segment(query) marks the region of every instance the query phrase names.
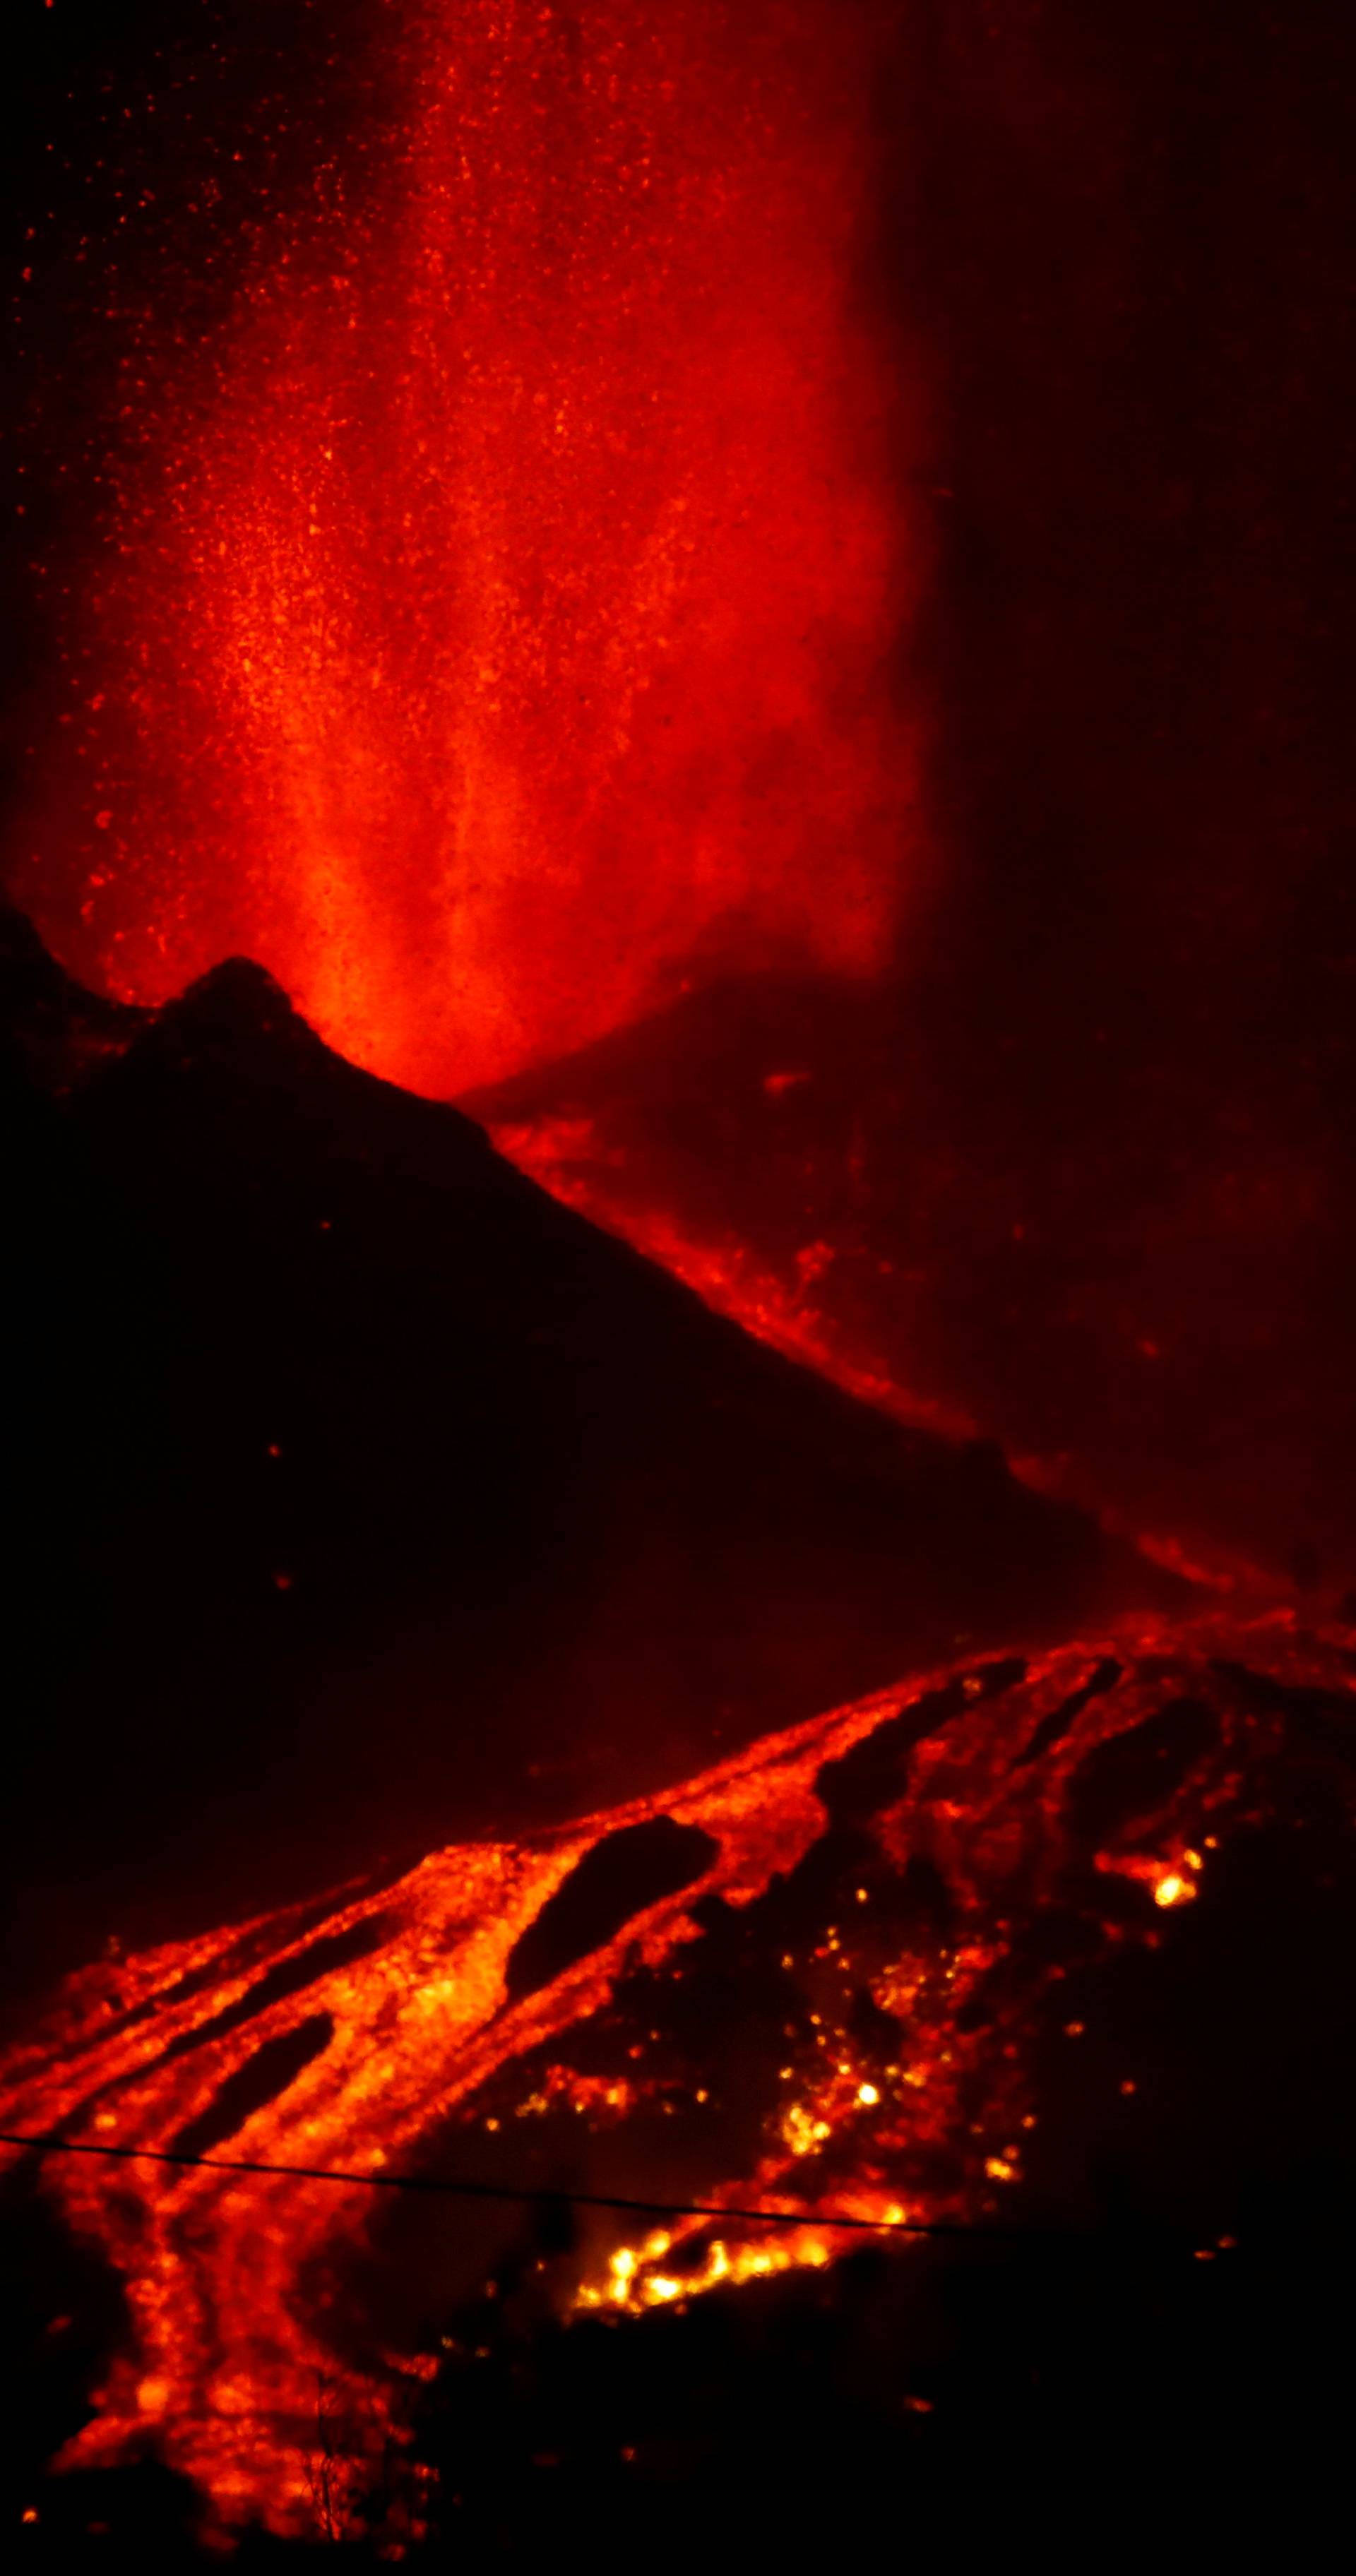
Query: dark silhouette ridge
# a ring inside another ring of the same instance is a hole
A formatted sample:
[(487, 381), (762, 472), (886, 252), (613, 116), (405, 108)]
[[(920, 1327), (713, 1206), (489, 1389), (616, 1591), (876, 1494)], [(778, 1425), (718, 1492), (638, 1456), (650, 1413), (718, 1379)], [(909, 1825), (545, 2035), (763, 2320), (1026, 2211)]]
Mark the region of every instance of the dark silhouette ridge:
[(290, 1958), (269, 1969), (236, 2000), (206, 2022), (168, 2044), (159, 2062), (163, 2065), (246, 2024), (274, 2004), (301, 1992), (337, 1967), (355, 1964), (379, 1947), (390, 1931), (385, 1916), (368, 1916), (341, 1932), (322, 1936)]
[(1049, 1750), (1060, 1743), (1084, 1708), (1117, 1684), (1121, 1676), (1121, 1667), (1112, 1657), (1101, 1660), (1085, 1683), (1038, 1722), (1019, 1759), (1019, 1767), (1030, 1766)]
[(9, 1845), (16, 1979), (76, 1962), (112, 1932), (129, 1944), (297, 1897), (467, 1832), (557, 1820), (600, 1801), (654, 1790), (750, 1739), (948, 1653), (961, 1634), (980, 1649), (1184, 1591), (1087, 1520), (1016, 1485), (997, 1451), (903, 1430), (714, 1316), (681, 1284), (548, 1198), (496, 1155), (470, 1119), (362, 1073), (330, 1053), (261, 968), (230, 960), (159, 1013), (124, 1012), (81, 993), (12, 917), (4, 940), (15, 1485), (24, 1505), (11, 1571), (10, 1654), (25, 1676), (13, 1723)]
[(1200, 1698), (1179, 1695), (1133, 1729), (1095, 1748), (1087, 1757), (1071, 1789), (1075, 1827), (1090, 1837), (1101, 1837), (1135, 1821), (1171, 1788), (1176, 1786), (1218, 1739), (1218, 1717)]
[(901, 1792), (905, 1756), (912, 1748), (960, 1714), (977, 1699), (996, 1696), (1024, 1680), (1026, 1668), (1020, 1659), (1008, 1658), (931, 1692), (895, 1717), (886, 1719), (849, 1753), (823, 1766), (815, 1787), (834, 1823), (852, 1826), (867, 1821)]
[(334, 2034), (334, 2022), (329, 2012), (320, 2012), (262, 2043), (250, 2060), (223, 2082), (207, 2107), (176, 2134), (172, 2152), (186, 2157), (210, 2155), (236, 2133), (254, 2113), (279, 2097), (329, 2044)]
[(717, 1857), (718, 1845), (704, 1830), (661, 1816), (614, 1833), (593, 1847), (549, 1899), (509, 1955), (505, 1980), (511, 2000), (548, 1983), (563, 1970), (607, 1943), (632, 1915), (691, 1884)]

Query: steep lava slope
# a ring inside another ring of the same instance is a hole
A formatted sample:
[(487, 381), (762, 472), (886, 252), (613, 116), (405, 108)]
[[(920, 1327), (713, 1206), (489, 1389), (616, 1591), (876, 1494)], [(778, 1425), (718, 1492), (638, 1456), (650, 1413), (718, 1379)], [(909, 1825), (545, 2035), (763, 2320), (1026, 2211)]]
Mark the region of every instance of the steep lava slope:
[(1123, 1001), (1104, 979), (1064, 990), (1059, 1045), (1016, 1025), (1016, 1004), (991, 962), (943, 952), (908, 986), (786, 974), (728, 980), (552, 1066), (534, 1069), (463, 1102), (516, 1163), (586, 1214), (667, 1263), (716, 1303), (878, 1402), (905, 1406), (926, 1387), (938, 1426), (980, 1422), (1042, 1487), (1090, 1503), (1151, 1544), (1236, 1577), (1249, 1562), (1338, 1594), (1356, 1571), (1356, 1427), (1349, 1157), (1335, 1134), (1341, 1105), (1267, 1033), (1241, 1079), (1228, 1078), (1193, 1024), (1112, 1046)]
[(21, 921), (10, 921), (5, 951), (10, 1229), (19, 1306), (11, 1374), (16, 1486), (24, 1496), (10, 1623), (28, 1677), (12, 1753), (8, 1872), (24, 1975), (75, 1965), (112, 1933), (135, 1946), (301, 1894), (382, 1857), (407, 1863), (449, 1836), (560, 1817), (682, 1777), (752, 1738), (968, 1644), (1050, 1635), (1134, 1604), (1169, 1603), (1178, 1589), (1075, 1513), (1025, 1493), (992, 1447), (954, 1445), (887, 1421), (712, 1315), (690, 1291), (550, 1199), (498, 1158), (468, 1120), (353, 1069), (327, 1050), (256, 967), (224, 965), (160, 1015), (117, 1011), (70, 986)]
[[(65, 2219), (112, 2263), (127, 2295), (125, 2331), (67, 2467), (156, 2455), (197, 2482), (226, 2526), (261, 2516), (280, 2532), (316, 2526), (317, 2387), (325, 2392), (328, 2495), (350, 2511), (438, 2351), (437, 2326), (523, 2224), (483, 2201), (387, 2196), (362, 2177), (438, 2171), (513, 2188), (639, 2195), (655, 2221), (594, 2213), (551, 2281), (564, 2309), (627, 2319), (787, 2267), (822, 2267), (849, 2246), (843, 2219), (969, 2224), (1032, 2214), (1026, 2167), (1040, 2168), (1046, 2112), (1085, 2155), (1044, 2160), (1045, 2218), (1086, 2224), (1094, 2158), (1122, 2120), (1162, 2122), (1165, 2106), (1135, 2095), (1158, 2038), (1152, 2012), (1107, 2006), (1118, 1973), (1166, 1943), (1192, 2001), (1183, 2045), (1208, 2063), (1222, 2027), (1251, 2062), (1242, 2137), (1221, 2143), (1210, 2122), (1167, 2143), (1171, 2171), (1217, 2165), (1215, 2227), (1245, 2233), (1278, 2097), (1285, 2127), (1304, 2131), (1306, 2068), (1284, 2037), (1309, 2028), (1306, 1994), (1270, 1995), (1267, 1960), (1293, 1963), (1286, 1935), (1301, 1881), (1349, 1886), (1355, 1665), (1350, 1634), (1308, 1635), (1280, 1613), (1254, 1622), (1129, 1623), (1045, 1654), (972, 1660), (781, 1735), (670, 1792), (547, 1833), (439, 1850), (404, 1877), (75, 1974), (53, 2014), (4, 2062), (0, 2125), (120, 2147), (328, 2168), (352, 2182), (53, 2155), (42, 2174)], [(1345, 2032), (1327, 2003), (1319, 2086), (1341, 2110)], [(1279, 1824), (1282, 1847), (1238, 1910), (1239, 1854)], [(1219, 1904), (1228, 1937), (1192, 1963), (1192, 1932)], [(1317, 1956), (1299, 1982), (1337, 1992), (1347, 1967)], [(750, 2206), (786, 2214), (782, 2226), (738, 2215)]]

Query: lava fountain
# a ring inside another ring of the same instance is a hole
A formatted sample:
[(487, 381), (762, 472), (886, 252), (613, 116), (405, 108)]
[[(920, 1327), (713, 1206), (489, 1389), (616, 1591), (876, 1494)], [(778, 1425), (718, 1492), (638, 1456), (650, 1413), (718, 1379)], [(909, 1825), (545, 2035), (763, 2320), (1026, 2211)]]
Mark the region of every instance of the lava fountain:
[[(252, 953), (345, 1056), (426, 1092), (468, 1091), (617, 1029), (686, 977), (791, 958), (845, 976), (883, 964), (927, 855), (915, 808), (919, 739), (898, 705), (897, 647), (928, 566), (899, 491), (922, 398), (872, 300), (872, 84), (887, 15), (810, 0), (601, 0), (586, 14), (501, 0), (373, 2), (384, 73), (360, 147), (351, 135), (241, 257), (228, 312), (206, 339), (176, 326), (170, 291), (127, 339), (109, 510), (18, 858), (21, 896), (70, 965), (126, 999), (157, 1003), (233, 949)], [(1226, 1616), (1084, 1637), (1027, 1658), (959, 1662), (762, 1743), (659, 1796), (528, 1839), (457, 1844), (399, 1876), (79, 1973), (0, 2066), (6, 2171), (68, 2140), (40, 2169), (64, 2219), (119, 2275), (127, 2321), (66, 2466), (159, 2455), (208, 2497), (218, 2530), (314, 2528), (315, 2386), (323, 2378), (347, 2414), (355, 2502), (398, 2421), (398, 2388), (437, 2364), (416, 2334), (377, 2350), (361, 2292), (386, 2180), (462, 2175), (514, 2194), (652, 2195), (662, 2228), (592, 2228), (556, 2283), (563, 2309), (626, 2315), (843, 2250), (849, 2228), (987, 2224), (1022, 2181), (1024, 2143), (1041, 2118), (1035, 2031), (1061, 1980), (1209, 1905), (1214, 1854), (1281, 1803), (1288, 1738), (1349, 1797), (1351, 1637)], [(795, 1346), (803, 1318), (761, 1314), (760, 1329)]]
[[(885, 21), (811, 0), (681, 0), (530, 10), (503, 0), (416, 0), (375, 14), (367, 131), (342, 137), (291, 211), (260, 213), (225, 314), (206, 335), (175, 320), (191, 302), (190, 254), (166, 241), (148, 312), (128, 315), (107, 475), (113, 496), (66, 660), (71, 683), (18, 851), (18, 895), (73, 967), (127, 999), (158, 1001), (231, 951), (264, 961), (344, 1054), (410, 1086), (448, 1094), (620, 1025), (700, 960), (797, 955), (851, 973), (879, 965), (896, 928), (914, 824), (916, 748), (890, 671), (921, 573), (921, 545), (900, 509), (900, 462), (921, 398), (870, 287), (877, 171), (869, 99)], [(155, 148), (140, 117), (138, 198), (153, 194)]]

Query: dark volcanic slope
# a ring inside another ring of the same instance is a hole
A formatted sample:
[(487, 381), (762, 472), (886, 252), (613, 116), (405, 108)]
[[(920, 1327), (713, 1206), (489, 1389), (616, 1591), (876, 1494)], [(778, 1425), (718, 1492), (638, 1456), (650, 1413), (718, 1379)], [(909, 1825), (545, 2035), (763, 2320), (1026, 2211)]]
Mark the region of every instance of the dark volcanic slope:
[(745, 1337), (664, 1274), (553, 1202), (496, 1157), (474, 1124), (353, 1070), (326, 1049), (257, 967), (226, 964), (157, 1017), (117, 1012), (70, 987), (20, 922), (6, 931), (8, 1194), (18, 1298), (11, 1362), (22, 1511), (10, 1627), (27, 1675), (14, 1746), (9, 1864), (27, 1972), (81, 1956), (107, 1931), (142, 1940), (421, 1850), (454, 1834), (645, 1790), (752, 1735), (864, 1690), (966, 1639), (1009, 1639), (1169, 1593), (1167, 1581), (1011, 1480), (996, 1449), (957, 1449), (899, 1429)]
[[(674, 1236), (700, 1248), (739, 1240), (757, 1276), (814, 1310), (821, 1344), (982, 1424), (1013, 1457), (1039, 1457), (1064, 1494), (1116, 1512), (1121, 1526), (1259, 1563), (1306, 1594), (1338, 1599), (1356, 1571), (1356, 1195), (1335, 1105), (1314, 1070), (1304, 1091), (1277, 1029), (1258, 1023), (1245, 1082), (1222, 1072), (1208, 1021), (1170, 1017), (1115, 1047), (1117, 1012), (1146, 1007), (1137, 986), (1074, 978), (1042, 1028), (1015, 1028), (1018, 942), (999, 982), (943, 953), (910, 988), (788, 973), (726, 979), (561, 1062), (530, 1070), (463, 1103), (494, 1132), (515, 1130), (514, 1155), (596, 1217), (638, 1235), (658, 1207)], [(1319, 996), (1311, 1044), (1315, 1060), (1342, 1053), (1324, 1035)]]

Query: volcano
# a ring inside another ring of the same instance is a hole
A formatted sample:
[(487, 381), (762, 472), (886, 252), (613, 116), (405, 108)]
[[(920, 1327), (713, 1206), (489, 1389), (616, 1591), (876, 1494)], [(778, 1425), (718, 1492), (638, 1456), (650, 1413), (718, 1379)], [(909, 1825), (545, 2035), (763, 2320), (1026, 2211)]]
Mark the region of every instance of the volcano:
[[(1292, 2040), (1305, 2149), (1345, 2171), (1347, 2111), (1322, 2078), (1342, 2012), (1353, 1661), (1349, 1631), (1260, 1605), (1230, 1610), (1010, 1475), (999, 1452), (890, 1419), (756, 1338), (513, 1169), (466, 1116), (357, 1071), (328, 1050), (259, 967), (231, 961), (162, 1010), (127, 1009), (80, 990), (11, 916), (4, 973), (28, 1523), (18, 1607), (32, 1680), (11, 1819), (14, 2038), (0, 2070), (9, 2139), (61, 2137), (73, 2152), (8, 2151), (7, 2204), (22, 2243), (35, 2236), (34, 2184), (102, 2280), (82, 2425), (66, 2394), (43, 2435), (88, 2482), (158, 2459), (221, 2538), (257, 2523), (286, 2536), (321, 2527), (417, 2538), (421, 2473), (457, 2442), (418, 2410), (491, 2259), (520, 2279), (521, 2202), (582, 2203), (581, 2224), (526, 2265), (556, 2319), (635, 2332), (734, 2288), (831, 2274), (864, 2228), (892, 2233), (1094, 2224), (1126, 2119), (1172, 2227), (1213, 2246), (1270, 2208), (1264, 2065), (1244, 2044), (1257, 1999), (1230, 1962), (1261, 1940), (1269, 1886), (1319, 1910), (1330, 1963)], [(1185, 1961), (1191, 2056), (1204, 2012), (1225, 2050), (1215, 2110), (1176, 2137), (1171, 2013), (1135, 1977)], [(1231, 2103), (1252, 2144), (1222, 2161), (1204, 2152)], [(1167, 2047), (1149, 2120), (1126, 2109)], [(502, 2350), (482, 2318), (465, 2350)]]
[(1178, 2557), (1306, 2557), (1305, 2507), (1345, 2517), (1356, 2146), (1356, 1593), (1350, 722), (1351, 33), (1325, 0), (1284, 13), (672, 0), (506, 9), (496, 0), (30, 5), (10, 51), (11, 355), (0, 411), (2, 873), (0, 981), (12, 1514), (0, 2063), (1, 2521), (38, 2562), (167, 2565), (322, 2547), (480, 2569), (644, 2553), (675, 2564), (1034, 2558), (1083, 2566)]
[[(613, 2429), (658, 2421), (661, 2453), (692, 2392), (652, 2340), (655, 2319), (784, 2284), (804, 2320), (865, 2230), (899, 2238), (905, 2349), (873, 2381), (937, 2376), (908, 2269), (920, 2247), (1016, 2226), (1095, 2243), (1111, 2169), (1129, 2168), (1183, 2262), (1267, 2237), (1294, 2156), (1345, 2173), (1350, 2108), (1324, 2075), (1344, 2013), (1353, 1656), (1350, 1631), (1259, 1602), (1231, 1609), (1011, 1475), (999, 1451), (884, 1414), (749, 1332), (515, 1170), (470, 1119), (343, 1063), (256, 965), (230, 961), (163, 1009), (130, 1009), (81, 990), (16, 915), (6, 922), (5, 1007), (27, 1516), (17, 1609), (31, 1682), (10, 1824), (13, 2040), (0, 2066), (5, 2135), (71, 2145), (6, 2152), (7, 2246), (63, 2241), (39, 2262), (37, 2338), (14, 2403), (62, 2472), (43, 2507), (59, 2532), (110, 2479), (121, 2530), (141, 2463), (157, 2462), (181, 2528), (418, 2540), (436, 2474), (499, 2529), (457, 2426), (498, 2404), (495, 2371), (531, 2380), (543, 2459), (584, 2441), (549, 2359), (561, 2331), (592, 2385), (602, 2329), (637, 2338), (637, 2375), (596, 2400)], [(1328, 1959), (1288, 2037), (1298, 2124), (1271, 2138), (1269, 2065), (1246, 2045), (1264, 1968), (1299, 1942)], [(523, 2203), (579, 2218), (523, 2246)], [(1263, 1930), (1276, 1888), (1289, 1912), (1279, 1953)], [(1208, 2024), (1206, 2087), (1178, 2106)]]
[(1078, 1512), (1023, 1489), (992, 1445), (954, 1443), (889, 1420), (709, 1311), (693, 1292), (523, 1179), (466, 1117), (353, 1069), (322, 1044), (261, 969), (228, 962), (162, 1011), (126, 1010), (80, 991), (12, 917), (5, 946), (6, 1035), (19, 1319), (12, 1376), (25, 1513), (13, 1617), (27, 1683), (8, 1851), (16, 1981), (75, 1965), (111, 1936), (137, 1946), (305, 1894), (349, 1870), (407, 1863), (450, 1836), (515, 1830), (651, 1791), (762, 1735), (957, 1651), (1042, 1639), (1131, 1607), (1168, 1609), (1186, 1590)]

